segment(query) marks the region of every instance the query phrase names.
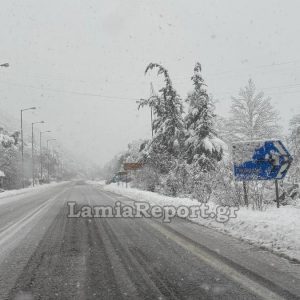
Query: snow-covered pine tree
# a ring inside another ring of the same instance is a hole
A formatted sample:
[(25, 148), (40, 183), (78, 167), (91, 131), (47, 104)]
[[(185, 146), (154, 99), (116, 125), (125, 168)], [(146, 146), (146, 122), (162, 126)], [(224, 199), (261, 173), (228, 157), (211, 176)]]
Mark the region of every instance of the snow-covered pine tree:
[(165, 84), (159, 91), (158, 95), (153, 96), (148, 99), (142, 99), (139, 103), (139, 108), (145, 106), (152, 107), (153, 111), (155, 117), (153, 123), (154, 136), (145, 148), (149, 160), (154, 160), (161, 165), (161, 171), (166, 174), (169, 170), (171, 160), (180, 156), (181, 146), (183, 142), (184, 131), (183, 118), (182, 116), (183, 112), (183, 108), (180, 97), (174, 88), (168, 72), (164, 67), (159, 64), (154, 63), (150, 63), (145, 70), (145, 74), (150, 70), (157, 68), (158, 70), (158, 75), (163, 75)]
[(221, 146), (225, 144), (218, 138), (214, 128), (214, 121), (215, 117), (214, 110), (214, 106), (204, 87), (205, 84), (201, 74), (201, 67), (200, 63), (196, 63), (194, 70), (194, 74), (191, 78), (194, 86), (194, 90), (188, 94), (186, 101), (188, 104), (188, 113), (185, 118), (186, 133), (185, 148), (185, 156), (188, 164), (199, 171), (206, 172), (215, 169), (216, 163), (222, 159), (223, 150)]

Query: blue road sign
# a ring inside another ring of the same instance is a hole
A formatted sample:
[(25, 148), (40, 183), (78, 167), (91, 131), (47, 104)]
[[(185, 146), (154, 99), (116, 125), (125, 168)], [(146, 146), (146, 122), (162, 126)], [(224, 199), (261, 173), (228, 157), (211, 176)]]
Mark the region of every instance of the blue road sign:
[(255, 180), (270, 180), (283, 179), (286, 175), (292, 161), (291, 155), (281, 141), (277, 140), (270, 140), (268, 141), (257, 141), (234, 143), (232, 146), (232, 150), (234, 166), (234, 175), (236, 180), (244, 181)]

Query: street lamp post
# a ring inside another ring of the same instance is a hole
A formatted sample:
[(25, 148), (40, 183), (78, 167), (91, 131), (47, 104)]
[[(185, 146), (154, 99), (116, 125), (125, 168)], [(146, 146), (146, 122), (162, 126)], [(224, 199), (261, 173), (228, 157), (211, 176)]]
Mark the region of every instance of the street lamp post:
[(50, 160), (49, 147), (49, 143), (50, 141), (54, 141), (57, 139), (51, 139), (47, 140), (47, 150), (48, 160), (47, 169), (48, 175), (47, 173), (48, 177), (48, 184), (50, 181)]
[(40, 132), (40, 177), (42, 181), (43, 179), (43, 166), (42, 151), (42, 134), (45, 133), (49, 133), (52, 131), (48, 130), (46, 131)]
[(38, 121), (40, 122), (36, 122), (32, 123), (32, 184), (34, 187), (35, 183), (34, 164), (34, 125), (37, 124), (42, 124), (46, 122), (43, 121)]
[(25, 187), (24, 184), (24, 145), (23, 128), (23, 112), (26, 111), (30, 110), (34, 110), (37, 108), (35, 107), (29, 107), (31, 108), (22, 109), (20, 110), (21, 114), (21, 148), (22, 164), (22, 185), (23, 189)]

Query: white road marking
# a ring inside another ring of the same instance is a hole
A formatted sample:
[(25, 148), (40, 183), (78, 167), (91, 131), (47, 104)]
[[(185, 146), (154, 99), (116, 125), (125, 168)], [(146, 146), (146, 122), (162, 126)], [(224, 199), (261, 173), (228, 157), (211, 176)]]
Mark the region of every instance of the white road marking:
[(31, 211), (26, 215), (25, 216), (14, 223), (4, 227), (1, 231), (0, 234), (0, 245), (1, 251), (3, 251), (6, 243), (8, 242), (8, 240), (13, 238), (15, 234), (19, 232), (22, 228), (28, 224), (36, 217), (44, 211), (48, 209), (49, 205), (55, 200), (62, 194), (65, 192), (65, 189), (53, 197), (49, 199)]
[(284, 298), (271, 291), (253, 280), (242, 274), (222, 261), (222, 260), (216, 258), (200, 248), (184, 239), (155, 222), (146, 220), (148, 224), (168, 238), (172, 240), (182, 247), (190, 252), (212, 267), (219, 272), (230, 278), (234, 281), (243, 286), (248, 290), (252, 292), (262, 298), (262, 299), (283, 300)]

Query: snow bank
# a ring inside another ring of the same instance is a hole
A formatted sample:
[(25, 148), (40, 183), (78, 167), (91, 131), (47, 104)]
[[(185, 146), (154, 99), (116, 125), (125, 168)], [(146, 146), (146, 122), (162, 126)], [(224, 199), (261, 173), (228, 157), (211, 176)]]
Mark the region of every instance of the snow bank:
[(89, 180), (84, 181), (88, 184), (95, 185), (105, 185), (105, 180), (94, 181), (90, 180)]
[[(242, 207), (237, 213), (237, 218), (231, 218), (227, 223), (220, 223), (213, 219), (209, 219), (199, 218), (190, 220), (199, 224), (209, 227), (259, 246), (272, 251), (284, 257), (300, 261), (300, 207), (285, 206), (278, 209), (274, 207), (264, 211), (256, 211)], [(199, 204), (196, 200), (185, 198), (175, 198), (169, 197), (155, 193), (131, 188), (127, 188), (113, 184), (107, 185), (101, 184), (104, 190), (114, 192), (128, 197), (135, 200), (148, 202), (152, 205), (168, 205), (179, 206), (183, 205), (188, 206)], [(214, 204), (209, 205), (214, 207)]]
[(63, 182), (55, 183), (57, 182), (53, 182), (49, 184), (40, 185), (33, 187), (28, 187), (23, 189), (13, 190), (8, 190), (1, 193), (0, 194), (0, 203), (4, 201), (7, 198), (11, 198), (9, 197), (16, 196), (26, 194), (40, 192), (38, 191), (44, 190), (50, 187), (66, 183), (67, 182)]

